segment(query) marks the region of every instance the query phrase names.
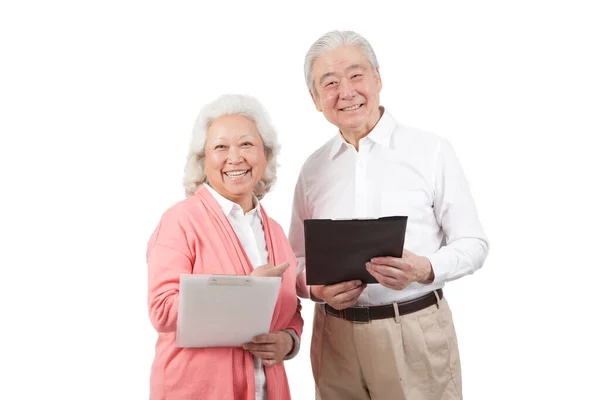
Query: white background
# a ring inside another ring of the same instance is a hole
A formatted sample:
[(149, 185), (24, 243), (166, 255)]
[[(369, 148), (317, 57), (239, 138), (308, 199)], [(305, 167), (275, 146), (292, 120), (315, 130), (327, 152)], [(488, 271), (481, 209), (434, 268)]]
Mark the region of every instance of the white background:
[[(314, 108), (303, 81), (303, 55), (314, 40), (331, 29), (353, 29), (369, 39), (379, 57), (383, 81), (382, 102), (400, 122), (435, 132), (450, 140), (464, 166), (492, 249), (482, 270), (445, 287), (454, 314), (463, 365), (465, 399), (592, 399), (598, 396), (599, 286), (598, 146), (600, 100), (599, 15), (590, 2), (566, 1), (439, 2), (309, 1), (264, 5), (254, 2), (120, 1), (5, 1), (0, 7), (0, 271), (0, 399), (146, 399), (155, 335), (147, 317), (145, 249), (147, 241), (164, 209), (184, 197), (181, 182), (190, 131), (199, 108), (224, 92), (254, 94), (269, 110), (282, 142), (278, 185), (264, 200), (267, 211), (288, 230), (293, 186), (304, 159), (336, 131)], [(312, 305), (304, 301), (305, 334), (300, 355), (286, 365), (294, 399), (314, 398), (309, 359)]]

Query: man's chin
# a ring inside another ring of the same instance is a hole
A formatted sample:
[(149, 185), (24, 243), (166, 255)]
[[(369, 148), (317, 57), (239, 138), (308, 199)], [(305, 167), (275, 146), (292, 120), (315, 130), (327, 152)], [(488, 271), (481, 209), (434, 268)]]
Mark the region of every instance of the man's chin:
[(353, 120), (355, 119), (351, 120), (340, 121), (340, 124), (337, 126), (342, 130), (354, 130), (359, 129), (367, 124), (365, 120)]

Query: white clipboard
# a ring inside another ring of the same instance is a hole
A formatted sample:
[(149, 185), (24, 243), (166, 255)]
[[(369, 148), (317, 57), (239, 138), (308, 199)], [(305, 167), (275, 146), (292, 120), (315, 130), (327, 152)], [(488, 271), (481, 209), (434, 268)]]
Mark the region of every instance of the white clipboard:
[(181, 347), (238, 347), (251, 341), (254, 336), (268, 333), (278, 296), (281, 283), (281, 277), (262, 277), (227, 275), (215, 275), (181, 274), (180, 279), (179, 304), (176, 338), (176, 346)]

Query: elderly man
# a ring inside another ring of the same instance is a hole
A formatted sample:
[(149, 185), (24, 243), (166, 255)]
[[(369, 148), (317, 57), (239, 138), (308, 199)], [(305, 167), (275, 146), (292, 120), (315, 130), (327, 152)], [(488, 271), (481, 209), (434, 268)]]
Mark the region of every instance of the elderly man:
[[(442, 291), (444, 283), (472, 273), (481, 267), (487, 255), (488, 247), (465, 176), (450, 144), (435, 134), (403, 126), (378, 102), (382, 84), (376, 55), (366, 39), (356, 33), (334, 31), (324, 35), (311, 46), (305, 58), (305, 79), (315, 106), (338, 130), (334, 137), (310, 156), (302, 168), (296, 187), (290, 233), (290, 240), (298, 260), (297, 293), (317, 302), (314, 316), (311, 358), (317, 395), (321, 399), (406, 399), (411, 400), (462, 399), (460, 362), (456, 336), (451, 313)], [(365, 267), (379, 283), (366, 285), (357, 280), (324, 286), (306, 286), (303, 220), (315, 218), (374, 218), (391, 215), (407, 215), (408, 219), (403, 258), (379, 257), (371, 259)]]

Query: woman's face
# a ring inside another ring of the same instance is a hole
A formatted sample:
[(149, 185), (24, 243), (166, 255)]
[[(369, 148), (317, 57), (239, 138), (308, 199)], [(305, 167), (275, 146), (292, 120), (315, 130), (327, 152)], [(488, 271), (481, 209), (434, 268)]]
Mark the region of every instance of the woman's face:
[(205, 146), (205, 154), (204, 169), (210, 186), (222, 196), (240, 205), (246, 212), (252, 209), (252, 193), (255, 186), (261, 179), (267, 166), (267, 159), (262, 138), (256, 126), (255, 122), (241, 115), (227, 115), (215, 119), (207, 130), (207, 136)]

